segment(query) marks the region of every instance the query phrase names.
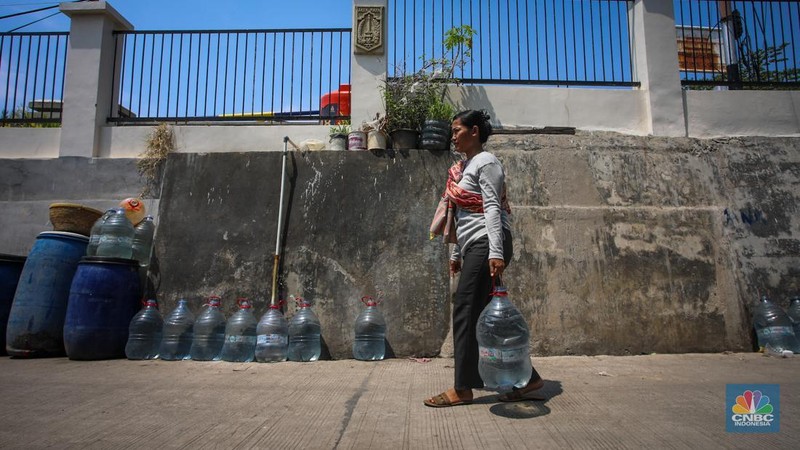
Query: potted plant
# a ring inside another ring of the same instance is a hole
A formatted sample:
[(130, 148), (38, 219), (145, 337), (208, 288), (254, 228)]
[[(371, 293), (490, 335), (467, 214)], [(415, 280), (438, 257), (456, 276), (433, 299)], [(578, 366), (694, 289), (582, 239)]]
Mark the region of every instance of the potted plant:
[(449, 148), (450, 134), (450, 122), (455, 114), (455, 107), (446, 101), (447, 87), (449, 83), (456, 83), (460, 82), (455, 76), (456, 69), (461, 69), (471, 56), (472, 42), (472, 37), (475, 33), (474, 29), (467, 25), (458, 26), (446, 31), (443, 43), (446, 55), (439, 59), (430, 59), (426, 65), (426, 72), (431, 73), (428, 105), (421, 133), (421, 148), (429, 150), (445, 150)]
[(372, 151), (375, 150), (386, 150), (387, 146), (386, 121), (386, 117), (381, 117), (380, 113), (377, 113), (374, 120), (362, 123), (362, 129), (367, 135), (367, 149)]
[(343, 121), (343, 123), (336, 125), (330, 127), (329, 139), (330, 145), (330, 150), (347, 150), (347, 146), (348, 134), (350, 133), (351, 129), (349, 122)]
[(429, 105), (421, 133), (420, 148), (428, 150), (446, 150), (449, 148), (450, 134), (450, 123), (455, 113), (455, 108), (449, 103), (443, 100), (437, 96)]
[(383, 87), (383, 96), (386, 113), (386, 127), (392, 143), (392, 147), (396, 150), (402, 150), (416, 148), (418, 135), (426, 110), (425, 98), (420, 89), (416, 89), (416, 75), (401, 74), (397, 77), (387, 79)]
[(383, 87), (383, 96), (387, 119), (387, 128), (392, 139), (392, 146), (396, 149), (416, 148), (418, 132), (422, 130), (427, 119), (442, 121), (446, 121), (446, 136), (442, 143), (442, 122), (430, 124), (431, 128), (425, 136), (439, 135), (435, 141), (428, 139), (430, 145), (436, 149), (446, 149), (449, 138), (449, 122), (454, 114), (454, 107), (445, 101), (448, 83), (458, 83), (454, 75), (457, 68), (461, 68), (471, 56), (472, 37), (475, 33), (474, 29), (467, 25), (452, 28), (445, 33), (444, 45), (447, 56), (439, 59), (428, 59), (420, 70), (412, 74), (406, 74), (399, 70), (399, 76), (387, 79)]

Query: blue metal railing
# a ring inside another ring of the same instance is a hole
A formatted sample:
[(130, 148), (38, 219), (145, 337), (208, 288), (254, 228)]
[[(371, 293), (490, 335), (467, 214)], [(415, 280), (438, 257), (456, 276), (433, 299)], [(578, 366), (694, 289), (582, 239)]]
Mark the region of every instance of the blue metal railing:
[[(114, 101), (121, 107), (112, 109), (111, 122), (121, 123), (164, 121), (239, 121), (280, 122), (319, 121), (327, 113), (320, 100), (328, 93), (350, 84), (350, 28), (330, 29), (147, 31), (128, 31), (115, 33), (118, 56), (119, 95)], [(342, 113), (337, 108), (335, 118)]]
[(26, 33), (0, 33), (0, 102), (2, 106), (0, 113), (0, 125), (11, 125), (28, 123), (55, 124), (60, 123), (67, 49), (69, 36), (67, 32), (28, 32)]
[(629, 0), (389, 0), (388, 15), (390, 77), (416, 72), (423, 66), (426, 59), (447, 57), (443, 42), (444, 34), (449, 29), (467, 24), (475, 30), (472, 55), (460, 69), (456, 70), (455, 77), (466, 83), (487, 84), (519, 84), (573, 86), (639, 86), (633, 68), (628, 10), (633, 2)]

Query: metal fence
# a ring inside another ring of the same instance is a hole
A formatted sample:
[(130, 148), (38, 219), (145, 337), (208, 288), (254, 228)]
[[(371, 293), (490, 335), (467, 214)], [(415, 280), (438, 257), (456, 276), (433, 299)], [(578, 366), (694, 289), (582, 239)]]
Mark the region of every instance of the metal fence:
[(64, 84), (65, 65), (68, 43), (68, 32), (32, 32), (28, 33), (0, 33), (0, 102), (2, 106), (0, 113), (0, 125), (39, 124), (58, 124), (61, 120), (61, 108)]
[(520, 84), (574, 86), (638, 86), (633, 67), (630, 44), (630, 30), (628, 12), (632, 0), (389, 0), (388, 13), (390, 77), (416, 72), (423, 66), (425, 60), (447, 57), (443, 41), (445, 31), (466, 24), (474, 29), (472, 56), (455, 75), (463, 82), (481, 84)]
[(291, 123), (349, 116), (349, 102), (346, 108), (320, 104), (330, 93), (350, 88), (350, 28), (326, 29), (154, 31), (128, 31), (115, 33), (116, 47), (120, 60), (118, 71), (120, 87), (118, 97), (114, 100), (119, 107), (112, 104), (111, 122), (121, 123), (167, 121), (247, 121)]
[(797, 0), (743, 1), (675, 0), (676, 31), (678, 42), (682, 84), (689, 87), (726, 86), (731, 89), (756, 89), (795, 88), (800, 87), (800, 12), (800, 4)]

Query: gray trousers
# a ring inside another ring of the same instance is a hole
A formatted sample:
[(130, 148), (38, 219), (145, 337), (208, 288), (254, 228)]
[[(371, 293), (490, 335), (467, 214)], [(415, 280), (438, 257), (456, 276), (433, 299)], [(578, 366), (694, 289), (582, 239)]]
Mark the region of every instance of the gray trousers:
[[(455, 297), (453, 311), (453, 328), (455, 371), (454, 389), (470, 389), (483, 388), (484, 384), (479, 374), (478, 367), (479, 356), (476, 329), (478, 319), (482, 311), (491, 299), (492, 281), (489, 270), (488, 258), (489, 252), (489, 243), (488, 236), (484, 236), (462, 250), (462, 262), (461, 273)], [(504, 229), (503, 255), (507, 267), (510, 263), (513, 252), (513, 246), (511, 234), (509, 230)], [(539, 375), (534, 368), (530, 381), (541, 379)]]

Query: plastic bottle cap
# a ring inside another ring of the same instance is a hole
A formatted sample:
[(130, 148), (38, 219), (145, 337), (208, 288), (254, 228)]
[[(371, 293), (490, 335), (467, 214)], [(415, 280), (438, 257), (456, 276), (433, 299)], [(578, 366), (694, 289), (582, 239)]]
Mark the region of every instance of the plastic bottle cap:
[(252, 307), (247, 299), (248, 298), (238, 298), (237, 300), (237, 304), (238, 304), (240, 309), (247, 309), (252, 308)]
[(371, 296), (365, 296), (361, 298), (361, 300), (366, 306), (370, 307), (377, 306), (378, 302)]
[(207, 304), (211, 306), (217, 306), (217, 307), (221, 305), (221, 298), (218, 296), (210, 296), (208, 299)]

